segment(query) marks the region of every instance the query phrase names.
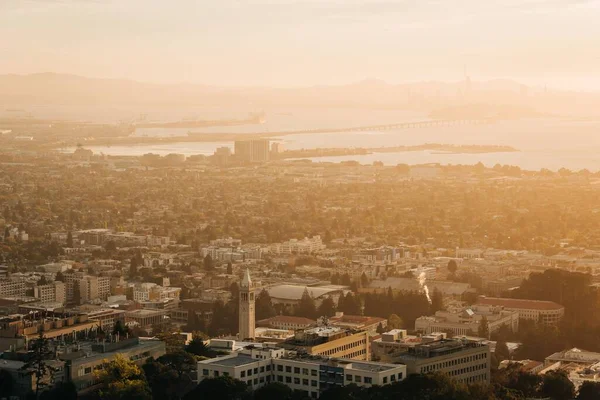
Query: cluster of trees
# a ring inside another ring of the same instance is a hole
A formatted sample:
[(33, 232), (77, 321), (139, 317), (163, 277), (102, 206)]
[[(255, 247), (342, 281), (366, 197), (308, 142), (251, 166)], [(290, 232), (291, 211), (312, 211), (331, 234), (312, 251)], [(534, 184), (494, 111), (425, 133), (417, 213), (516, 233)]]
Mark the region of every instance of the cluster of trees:
[(506, 294), (513, 297), (520, 298), (553, 301), (566, 307), (564, 317), (557, 326), (547, 326), (541, 323), (523, 321), (520, 325), (519, 332), (508, 338), (523, 342), (518, 351), (517, 357), (541, 360), (550, 354), (572, 347), (579, 347), (591, 351), (600, 351), (600, 343), (597, 339), (600, 335), (600, 315), (597, 311), (600, 300), (600, 294), (597, 289), (591, 286), (591, 276), (587, 274), (554, 269), (550, 269), (540, 273), (534, 273), (524, 280), (519, 288)]

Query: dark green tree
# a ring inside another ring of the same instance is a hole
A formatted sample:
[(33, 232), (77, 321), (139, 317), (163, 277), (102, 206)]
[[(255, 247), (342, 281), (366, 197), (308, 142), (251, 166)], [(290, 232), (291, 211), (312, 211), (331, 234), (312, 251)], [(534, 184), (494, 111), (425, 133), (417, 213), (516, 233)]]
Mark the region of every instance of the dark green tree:
[(595, 400), (600, 399), (600, 382), (584, 381), (580, 387), (576, 399), (579, 400)]
[(506, 360), (510, 359), (510, 353), (507, 345), (505, 341), (498, 340), (496, 344), (495, 350), (495, 354), (499, 362), (500, 361)]
[(295, 315), (298, 316), (312, 319), (316, 319), (316, 308), (314, 300), (310, 295), (306, 287), (298, 304), (295, 309)]
[(331, 317), (335, 315), (336, 309), (334, 300), (330, 297), (326, 297), (321, 303), (318, 308), (317, 313), (319, 317), (325, 316), (327, 317)]
[(184, 400), (211, 400), (218, 399), (239, 400), (246, 399), (250, 392), (249, 388), (243, 381), (236, 380), (231, 377), (221, 376), (221, 377), (205, 379), (200, 382), (195, 388), (183, 397)]
[(262, 289), (256, 298), (255, 305), (255, 309), (256, 319), (260, 320), (272, 317), (276, 315), (276, 311), (272, 303), (271, 297), (266, 289)]
[(9, 398), (13, 393), (14, 388), (15, 384), (14, 380), (11, 374), (6, 370), (0, 368), (0, 398)]
[(457, 271), (458, 267), (457, 262), (453, 259), (452, 259), (448, 262), (447, 267), (447, 268), (450, 273), (450, 274), (455, 275)]
[(213, 260), (209, 253), (204, 257), (203, 262), (203, 266), (206, 271), (212, 271), (214, 267), (213, 262)]
[(186, 374), (188, 374), (196, 369), (197, 363), (195, 359), (192, 354), (185, 351), (178, 351), (166, 354), (158, 358), (156, 361), (172, 369), (176, 372), (179, 379), (180, 379)]
[(137, 257), (132, 257), (130, 261), (129, 275), (131, 279), (132, 278), (136, 277), (138, 273), (138, 266), (139, 266)]
[(167, 366), (156, 361), (156, 360), (151, 359), (141, 366), (143, 370), (151, 390), (153, 399), (178, 399), (178, 387), (179, 381), (177, 372)]
[(33, 377), (35, 381), (35, 399), (39, 398), (40, 390), (48, 386), (52, 380), (52, 376), (54, 373), (54, 368), (49, 365), (48, 361), (54, 358), (54, 353), (50, 347), (50, 342), (44, 335), (44, 331), (40, 330), (37, 339), (32, 342), (28, 354), (28, 359), (21, 368), (22, 373)]
[(254, 400), (287, 400), (291, 399), (293, 392), (290, 388), (282, 383), (277, 382), (273, 382), (262, 387), (258, 389), (254, 392)]
[(489, 339), (489, 326), (488, 321), (486, 316), (483, 316), (480, 321), (477, 334), (479, 337)]
[(542, 382), (540, 389), (540, 393), (543, 397), (547, 397), (553, 400), (572, 400), (575, 395), (575, 389), (573, 384), (569, 379), (566, 372), (561, 370), (550, 371), (543, 375)]

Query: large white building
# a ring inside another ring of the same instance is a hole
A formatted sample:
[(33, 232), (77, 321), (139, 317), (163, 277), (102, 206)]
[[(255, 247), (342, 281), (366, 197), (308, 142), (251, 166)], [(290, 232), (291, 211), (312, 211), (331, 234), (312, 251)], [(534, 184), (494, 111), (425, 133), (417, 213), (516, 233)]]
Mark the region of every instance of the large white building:
[(437, 311), (434, 316), (423, 316), (416, 319), (415, 324), (415, 330), (426, 334), (430, 334), (434, 332), (451, 332), (455, 335), (477, 335), (480, 326), (485, 319), (487, 322), (487, 329), (490, 334), (494, 333), (504, 325), (514, 332), (518, 331), (519, 321), (519, 312), (506, 310), (501, 307), (495, 306), (475, 305), (461, 309), (445, 311)]
[(388, 384), (403, 380), (406, 376), (406, 366), (345, 359), (335, 359), (316, 356), (301, 355), (278, 348), (267, 348), (246, 349), (232, 355), (202, 361), (198, 362), (198, 381), (221, 376), (230, 376), (244, 382), (254, 390), (266, 384), (273, 382), (279, 382), (312, 398), (318, 398), (322, 392), (330, 388), (352, 384), (365, 387)]
[(326, 248), (322, 241), (320, 235), (316, 235), (311, 238), (305, 238), (301, 240), (296, 239), (292, 239), (288, 241), (281, 243), (277, 243), (270, 246), (270, 252), (276, 254), (291, 254), (295, 253), (300, 254), (309, 254)]
[(146, 282), (135, 286), (133, 289), (133, 300), (139, 302), (154, 301), (158, 301), (170, 299), (174, 299), (178, 300), (180, 296), (181, 288), (175, 287), (166, 287), (158, 285), (154, 283), (150, 283)]
[(545, 324), (550, 325), (557, 325), (564, 315), (564, 306), (551, 301), (530, 300), (522, 299), (499, 298), (479, 296), (477, 304), (484, 305), (501, 307), (505, 310), (512, 311), (517, 311), (519, 314), (519, 318), (536, 321), (540, 321)]

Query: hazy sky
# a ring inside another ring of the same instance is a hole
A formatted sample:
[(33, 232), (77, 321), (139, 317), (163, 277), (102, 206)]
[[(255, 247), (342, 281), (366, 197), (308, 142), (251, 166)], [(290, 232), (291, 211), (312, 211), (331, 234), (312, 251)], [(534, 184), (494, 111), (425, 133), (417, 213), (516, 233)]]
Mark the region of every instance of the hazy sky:
[(560, 87), (600, 89), (600, 0), (236, 0), (0, 0), (0, 73), (64, 72), (97, 77), (124, 78), (156, 82), (185, 82), (234, 85), (268, 85), (287, 86), (346, 83), (375, 77), (393, 83), (420, 80), (460, 80), (466, 64), (468, 74), (477, 80), (497, 77), (514, 78), (525, 82)]

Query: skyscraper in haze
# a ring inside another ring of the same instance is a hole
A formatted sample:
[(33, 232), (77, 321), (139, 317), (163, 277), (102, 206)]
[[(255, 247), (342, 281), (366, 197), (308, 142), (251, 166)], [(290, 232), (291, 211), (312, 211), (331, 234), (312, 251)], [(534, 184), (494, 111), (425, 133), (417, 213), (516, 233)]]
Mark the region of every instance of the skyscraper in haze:
[(257, 139), (255, 140), (245, 140), (235, 141), (234, 147), (235, 155), (238, 161), (255, 162), (267, 162), (270, 158), (270, 142), (266, 139)]

